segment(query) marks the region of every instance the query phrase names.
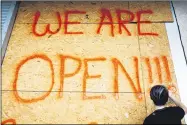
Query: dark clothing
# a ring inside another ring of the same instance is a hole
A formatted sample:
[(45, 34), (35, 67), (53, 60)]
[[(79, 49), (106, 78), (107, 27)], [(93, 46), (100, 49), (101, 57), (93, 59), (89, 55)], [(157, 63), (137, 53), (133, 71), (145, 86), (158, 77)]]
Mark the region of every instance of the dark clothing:
[(145, 119), (143, 124), (181, 124), (181, 119), (184, 117), (185, 113), (183, 109), (179, 107), (169, 107), (161, 109), (155, 111), (151, 114)]

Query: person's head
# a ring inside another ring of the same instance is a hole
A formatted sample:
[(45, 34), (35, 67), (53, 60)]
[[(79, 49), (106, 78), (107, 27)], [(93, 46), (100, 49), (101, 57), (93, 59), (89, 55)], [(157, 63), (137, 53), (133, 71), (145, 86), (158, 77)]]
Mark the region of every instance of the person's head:
[(165, 105), (168, 100), (169, 95), (168, 92), (167, 88), (161, 85), (157, 85), (153, 87), (152, 88), (150, 92), (150, 96), (152, 100), (156, 106), (160, 106)]

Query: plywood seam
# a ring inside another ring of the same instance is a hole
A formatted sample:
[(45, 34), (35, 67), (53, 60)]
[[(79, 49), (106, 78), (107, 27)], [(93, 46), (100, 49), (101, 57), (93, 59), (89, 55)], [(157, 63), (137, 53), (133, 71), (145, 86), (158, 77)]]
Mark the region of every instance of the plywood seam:
[[(83, 91), (50, 91), (53, 92), (66, 92), (79, 93), (83, 93)], [(19, 92), (49, 92), (47, 91), (36, 91), (22, 90), (17, 90)], [(116, 93), (114, 92), (94, 92), (88, 91), (85, 93)], [(143, 94), (146, 92), (117, 92), (120, 93), (138, 93)], [(14, 90), (2, 90), (2, 92), (11, 92), (16, 91)]]
[[(143, 80), (144, 76), (142, 63), (140, 60), (141, 69), (142, 79), (143, 84), (142, 82), (143, 87), (144, 91), (143, 89), (144, 93), (145, 103), (146, 115), (148, 115), (147, 107), (146, 94), (145, 96), (146, 92), (145, 94), (146, 90), (145, 92), (144, 78)], [(140, 44), (139, 39), (139, 35), (138, 37), (137, 35), (138, 39), (139, 53), (140, 59), (142, 57), (141, 52)]]

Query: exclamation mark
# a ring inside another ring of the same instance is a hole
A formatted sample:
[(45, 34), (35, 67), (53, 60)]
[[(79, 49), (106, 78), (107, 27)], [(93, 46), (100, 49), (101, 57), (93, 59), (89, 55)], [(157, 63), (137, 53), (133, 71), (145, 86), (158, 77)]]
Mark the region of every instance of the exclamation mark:
[(155, 56), (154, 61), (156, 65), (157, 72), (160, 84), (161, 82), (162, 84), (162, 74), (161, 69), (160, 62), (157, 56), (156, 58)]
[(150, 59), (149, 58), (145, 58), (145, 62), (148, 70), (148, 77), (149, 81), (148, 81), (150, 84), (153, 83), (152, 74), (152, 70), (150, 62)]
[(171, 82), (172, 81), (170, 72), (167, 58), (166, 56), (162, 56), (162, 60), (163, 62), (166, 75), (166, 78), (168, 82)]

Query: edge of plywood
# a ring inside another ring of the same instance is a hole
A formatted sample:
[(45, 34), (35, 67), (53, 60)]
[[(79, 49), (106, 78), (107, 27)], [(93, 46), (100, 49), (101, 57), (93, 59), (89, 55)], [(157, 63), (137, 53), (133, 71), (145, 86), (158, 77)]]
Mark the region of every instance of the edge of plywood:
[[(173, 61), (176, 77), (177, 79), (179, 92), (182, 103), (185, 103), (183, 104), (187, 105), (187, 100), (186, 96), (187, 94), (186, 87), (187, 89), (187, 84), (184, 83), (187, 81), (186, 73), (187, 75), (187, 68), (184, 56), (182, 47), (179, 35), (179, 32), (177, 26), (176, 19), (174, 15), (174, 11), (171, 4), (170, 4), (172, 11), (172, 13), (174, 21), (173, 23), (165, 23), (168, 36), (170, 46), (171, 50), (171, 53)], [(185, 116), (185, 121), (187, 121), (187, 116)]]

